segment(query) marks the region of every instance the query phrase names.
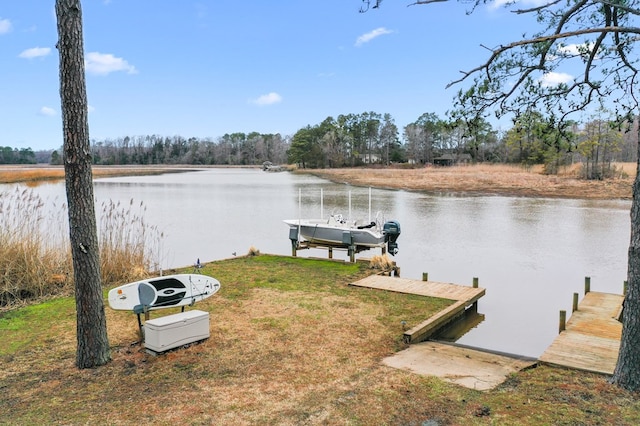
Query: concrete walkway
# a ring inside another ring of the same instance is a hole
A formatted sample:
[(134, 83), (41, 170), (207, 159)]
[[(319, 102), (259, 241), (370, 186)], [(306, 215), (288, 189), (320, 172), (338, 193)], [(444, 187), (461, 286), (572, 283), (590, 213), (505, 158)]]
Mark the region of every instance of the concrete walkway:
[(383, 364), (395, 368), (406, 370), (418, 374), (438, 377), (446, 381), (469, 388), (483, 391), (491, 389), (504, 382), (510, 374), (529, 367), (537, 363), (537, 359), (497, 354), (452, 344), (430, 341), (414, 344), (408, 348), (384, 359)]

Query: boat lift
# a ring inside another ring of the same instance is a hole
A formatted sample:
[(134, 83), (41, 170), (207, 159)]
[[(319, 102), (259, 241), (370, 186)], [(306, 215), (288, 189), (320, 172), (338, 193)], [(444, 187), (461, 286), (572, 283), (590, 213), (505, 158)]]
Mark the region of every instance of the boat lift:
[[(374, 247), (354, 244), (350, 231), (344, 231), (342, 237), (342, 243), (337, 244), (321, 243), (316, 243), (299, 239), (299, 228), (289, 228), (289, 238), (291, 242), (292, 250), (292, 256), (297, 257), (297, 251), (300, 250), (315, 248), (324, 249), (328, 249), (328, 258), (333, 260), (333, 250), (346, 250), (351, 263), (355, 262), (355, 254), (371, 249)], [(382, 255), (386, 254), (387, 243), (382, 243), (376, 247), (381, 247)]]
[[(291, 242), (292, 252), (293, 257), (297, 257), (297, 251), (301, 250), (315, 248), (328, 249), (328, 259), (333, 259), (333, 249), (346, 250), (349, 256), (350, 262), (355, 263), (355, 254), (377, 247), (380, 248), (383, 256), (387, 253), (387, 249), (394, 255), (397, 251), (397, 245), (396, 240), (400, 232), (399, 225), (395, 220), (384, 224), (384, 232), (394, 236), (386, 237), (384, 242), (373, 246), (369, 245), (365, 246), (355, 243), (350, 231), (345, 229), (342, 234), (342, 239), (341, 243), (331, 243), (325, 242), (321, 243), (313, 242), (301, 239), (300, 232), (300, 226), (289, 228), (289, 238)], [(321, 187), (320, 192), (320, 201), (321, 219), (324, 213), (323, 198), (323, 191)], [(298, 215), (301, 216), (301, 191), (299, 188), (298, 201)], [(369, 188), (369, 222), (371, 222), (371, 188)], [(351, 217), (351, 192), (349, 192), (349, 217)]]

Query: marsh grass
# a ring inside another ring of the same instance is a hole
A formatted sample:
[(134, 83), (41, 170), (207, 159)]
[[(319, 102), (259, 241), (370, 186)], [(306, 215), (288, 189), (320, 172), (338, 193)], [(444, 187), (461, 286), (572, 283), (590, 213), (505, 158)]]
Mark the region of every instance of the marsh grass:
[(59, 243), (62, 236), (58, 222), (60, 217), (45, 213), (43, 200), (28, 189), (21, 190), (17, 188), (12, 192), (0, 193), (0, 306), (31, 299), (54, 295), (65, 291), (69, 281), (70, 255)]
[[(35, 185), (49, 181), (63, 180), (65, 176), (64, 168), (61, 166), (19, 166), (0, 166), (0, 183), (11, 183), (24, 182), (30, 185)], [(121, 176), (154, 175), (167, 173), (182, 172), (191, 169), (187, 167), (163, 166), (99, 166), (92, 166), (92, 173), (94, 178)]]
[[(0, 193), (0, 307), (7, 307), (57, 295), (71, 294), (73, 290), (73, 274), (68, 231), (67, 207), (65, 203), (53, 200), (50, 206), (45, 206), (45, 201), (30, 189), (17, 188), (13, 191)], [(146, 223), (144, 219), (144, 204), (135, 206), (133, 200), (126, 207), (110, 201), (103, 203), (99, 230), (102, 282), (106, 286), (141, 278), (157, 267), (163, 234), (156, 227)]]
[(375, 255), (371, 258), (370, 263), (371, 268), (379, 270), (383, 272), (389, 272), (393, 270), (395, 263), (387, 254), (382, 255)]
[(142, 202), (136, 205), (132, 199), (125, 205), (108, 200), (101, 204), (100, 228), (99, 235), (102, 279), (105, 284), (132, 281), (148, 276), (150, 270), (159, 270), (160, 247), (164, 235), (156, 226), (147, 224), (144, 218), (146, 207)]
[(599, 181), (580, 179), (581, 164), (575, 164), (561, 168), (556, 176), (545, 174), (541, 166), (524, 167), (516, 165), (482, 164), (444, 167), (396, 168), (356, 168), (309, 170), (298, 170), (299, 173), (309, 173), (336, 182), (347, 182), (354, 185), (427, 192), (431, 193), (496, 194), (507, 196), (547, 197), (589, 199), (630, 199), (632, 194), (632, 184), (636, 174), (635, 164), (622, 163), (614, 165), (618, 171), (613, 178)]

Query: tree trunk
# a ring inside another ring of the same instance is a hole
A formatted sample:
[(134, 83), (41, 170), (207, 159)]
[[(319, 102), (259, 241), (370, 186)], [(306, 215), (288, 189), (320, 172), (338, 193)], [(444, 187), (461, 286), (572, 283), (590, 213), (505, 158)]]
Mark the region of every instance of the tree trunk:
[(80, 0), (56, 0), (56, 12), (59, 38), (58, 43), (60, 62), (60, 91), (63, 128), (65, 181), (67, 197), (71, 248), (73, 261), (77, 322), (77, 347), (76, 364), (78, 368), (91, 368), (105, 364), (111, 359), (108, 341), (101, 282), (99, 250), (94, 202), (88, 123), (88, 110), (85, 79), (82, 22), (82, 16)]
[[(624, 301), (623, 320), (623, 326), (620, 349), (618, 359), (611, 382), (627, 390), (640, 391), (640, 342), (640, 155), (637, 163), (637, 172), (633, 187), (633, 195), (631, 211), (631, 233), (630, 246), (628, 252), (628, 285)], [(640, 143), (638, 149), (640, 154)], [(640, 127), (638, 133), (640, 137)]]

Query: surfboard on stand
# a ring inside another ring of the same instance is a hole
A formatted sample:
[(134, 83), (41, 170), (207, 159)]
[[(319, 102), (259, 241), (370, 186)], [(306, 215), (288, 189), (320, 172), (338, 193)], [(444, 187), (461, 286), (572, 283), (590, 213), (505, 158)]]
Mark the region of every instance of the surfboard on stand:
[(152, 310), (192, 305), (196, 302), (212, 296), (220, 289), (220, 282), (212, 277), (199, 274), (176, 274), (154, 278), (151, 278), (130, 283), (111, 289), (108, 294), (108, 302), (110, 307), (115, 310), (121, 310), (137, 312), (144, 310)]

